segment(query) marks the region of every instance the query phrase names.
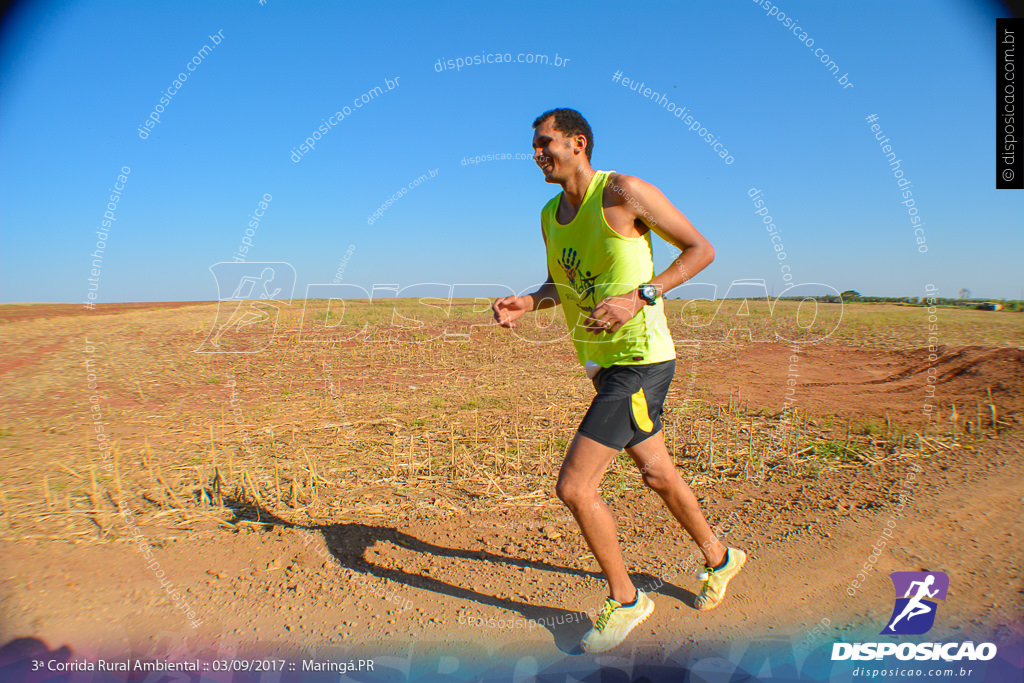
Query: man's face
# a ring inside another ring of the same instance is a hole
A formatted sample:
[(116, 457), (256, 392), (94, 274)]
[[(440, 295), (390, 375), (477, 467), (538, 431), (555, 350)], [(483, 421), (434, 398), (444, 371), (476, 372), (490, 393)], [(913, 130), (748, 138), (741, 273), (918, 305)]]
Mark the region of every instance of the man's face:
[(549, 183), (559, 183), (569, 178), (575, 171), (575, 167), (578, 163), (577, 154), (583, 154), (583, 149), (573, 137), (568, 137), (554, 128), (555, 118), (551, 116), (539, 125), (535, 130), (533, 139), (534, 159), (545, 175), (545, 181)]

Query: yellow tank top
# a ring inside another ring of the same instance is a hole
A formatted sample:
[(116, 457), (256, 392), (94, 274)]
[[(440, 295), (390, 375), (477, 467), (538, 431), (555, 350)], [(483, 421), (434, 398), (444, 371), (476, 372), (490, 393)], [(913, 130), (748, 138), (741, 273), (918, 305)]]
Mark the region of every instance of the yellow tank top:
[(542, 226), (546, 236), (548, 268), (558, 291), (571, 336), (581, 365), (590, 360), (603, 367), (615, 365), (644, 365), (675, 359), (675, 351), (665, 318), (663, 301), (660, 297), (654, 306), (644, 305), (629, 322), (613, 334), (588, 332), (582, 324), (597, 303), (610, 296), (626, 295), (654, 277), (651, 230), (641, 237), (631, 238), (619, 235), (606, 222), (602, 208), (603, 190), (612, 171), (599, 171), (593, 176), (577, 215), (568, 225), (559, 224), (556, 215), (562, 193), (549, 200), (542, 212)]

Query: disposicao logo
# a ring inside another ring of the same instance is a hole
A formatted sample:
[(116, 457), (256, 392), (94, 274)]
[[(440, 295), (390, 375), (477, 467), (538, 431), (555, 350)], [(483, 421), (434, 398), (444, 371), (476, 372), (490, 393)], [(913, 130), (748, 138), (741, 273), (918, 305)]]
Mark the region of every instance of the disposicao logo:
[(881, 631), (881, 635), (919, 635), (927, 632), (933, 627), (938, 607), (938, 600), (945, 601), (949, 585), (949, 577), (943, 572), (892, 572), (889, 577), (893, 582), (896, 593), (895, 605), (887, 626)]
[[(938, 601), (946, 601), (949, 585), (949, 577), (941, 572), (894, 572), (890, 574), (895, 590), (895, 601), (892, 613), (880, 635), (920, 635), (926, 633), (933, 627), (938, 607)], [(893, 654), (900, 660), (986, 661), (995, 657), (998, 648), (992, 643), (983, 643), (976, 645), (971, 641), (960, 643), (956, 642), (942, 643), (931, 642), (915, 643), (833, 643), (831, 660), (880, 660)]]

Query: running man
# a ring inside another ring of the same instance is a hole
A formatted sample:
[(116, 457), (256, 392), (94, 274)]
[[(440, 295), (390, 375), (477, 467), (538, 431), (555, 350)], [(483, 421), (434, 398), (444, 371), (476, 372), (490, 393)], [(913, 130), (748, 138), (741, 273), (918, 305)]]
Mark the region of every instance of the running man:
[[(663, 442), (661, 411), (675, 369), (675, 349), (666, 322), (662, 296), (702, 270), (715, 258), (712, 246), (657, 188), (635, 177), (592, 169), (593, 134), (582, 114), (572, 109), (553, 109), (533, 121), (535, 158), (548, 183), (561, 185), (562, 192), (547, 203), (541, 214), (542, 234), (546, 244), (548, 273), (545, 285), (529, 295), (498, 298), (491, 307), (498, 324), (511, 329), (524, 313), (562, 305), (580, 364), (585, 366), (598, 392), (567, 451), (555, 492), (572, 512), (609, 585), (610, 596), (604, 603), (594, 626), (582, 639), (583, 650), (600, 653), (616, 646), (655, 609), (653, 601), (632, 583), (621, 554), (615, 521), (597, 488), (612, 460), (623, 448), (640, 469), (645, 484), (656, 492), (705, 555), (704, 585), (694, 604), (698, 610), (711, 610), (723, 600), (727, 585), (747, 560), (744, 551), (723, 546), (712, 532), (691, 489), (679, 476)], [(682, 251), (668, 269), (654, 278), (651, 231)]]
[[(924, 581), (917, 581), (911, 582), (906, 593), (905, 598), (909, 597), (910, 599), (900, 615), (896, 617), (888, 627), (888, 631), (895, 632), (894, 627), (902, 618), (906, 617), (908, 621), (914, 617), (930, 613), (933, 609), (933, 607), (923, 602), (923, 598), (931, 598), (938, 594), (939, 590), (937, 587), (933, 592), (928, 589), (935, 583), (935, 575), (929, 574)], [(916, 594), (910, 596), (915, 589), (915, 585), (917, 588)]]

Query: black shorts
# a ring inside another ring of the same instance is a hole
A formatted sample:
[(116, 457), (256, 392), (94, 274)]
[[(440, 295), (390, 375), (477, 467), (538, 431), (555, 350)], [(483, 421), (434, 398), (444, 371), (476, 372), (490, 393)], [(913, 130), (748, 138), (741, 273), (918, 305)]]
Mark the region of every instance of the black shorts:
[(580, 425), (578, 432), (606, 446), (620, 450), (637, 445), (662, 429), (661, 413), (675, 369), (675, 359), (648, 365), (619, 365), (601, 369), (593, 379), (593, 383), (598, 392)]

